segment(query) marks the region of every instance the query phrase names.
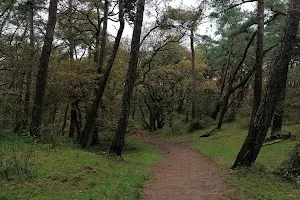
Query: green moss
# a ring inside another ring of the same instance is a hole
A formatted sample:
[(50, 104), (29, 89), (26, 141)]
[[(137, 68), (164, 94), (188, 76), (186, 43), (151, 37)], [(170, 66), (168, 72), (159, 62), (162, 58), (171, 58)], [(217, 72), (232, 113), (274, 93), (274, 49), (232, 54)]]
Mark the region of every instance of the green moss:
[(153, 147), (140, 142), (132, 141), (128, 141), (128, 151), (126, 151), (122, 160), (111, 158), (96, 152), (83, 151), (75, 146), (69, 145), (61, 145), (53, 149), (49, 149), (44, 145), (27, 143), (25, 140), (8, 137), (2, 135), (3, 140), (0, 143), (0, 149), (3, 151), (14, 148), (16, 151), (26, 153), (29, 149), (33, 148), (33, 152), (31, 161), (36, 177), (31, 180), (21, 182), (0, 180), (0, 199), (95, 199), (112, 199), (119, 200), (135, 199), (140, 195), (143, 182), (147, 179), (150, 167), (159, 161), (161, 158), (160, 152)]

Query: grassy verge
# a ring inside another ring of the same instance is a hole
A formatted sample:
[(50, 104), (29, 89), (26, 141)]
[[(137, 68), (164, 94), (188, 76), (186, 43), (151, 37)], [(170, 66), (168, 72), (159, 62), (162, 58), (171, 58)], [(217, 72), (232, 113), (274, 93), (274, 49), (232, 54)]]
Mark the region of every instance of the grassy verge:
[[(88, 199), (115, 200), (122, 199), (127, 200), (135, 199), (140, 196), (143, 183), (147, 178), (151, 166), (158, 162), (161, 158), (160, 152), (153, 147), (143, 143), (129, 140), (123, 160), (119, 160), (113, 159), (96, 152), (84, 151), (70, 144), (64, 144), (52, 149), (45, 145), (37, 144), (24, 140), (1, 134), (0, 137), (0, 152), (2, 157), (9, 156), (16, 157), (18, 162), (22, 162), (22, 159), (30, 155), (29, 164), (32, 168), (33, 176), (25, 179), (20, 178), (7, 181), (0, 177), (0, 199), (36, 199), (40, 200), (47, 199)], [(1, 165), (6, 165), (3, 161)]]
[[(184, 141), (190, 141), (193, 148), (214, 159), (228, 172), (227, 181), (232, 185), (237, 188), (233, 195), (237, 199), (260, 199), (287, 200), (300, 199), (300, 186), (288, 182), (277, 176), (272, 173), (278, 169), (283, 161), (287, 158), (288, 154), (298, 141), (287, 141), (263, 147), (259, 155), (256, 163), (253, 169), (249, 170), (231, 171), (229, 169), (234, 162), (237, 155), (247, 134), (247, 129), (244, 128), (243, 123), (239, 121), (234, 122), (229, 124), (225, 124), (222, 129), (214, 135), (208, 138), (200, 138), (199, 136), (212, 129), (208, 129), (191, 133), (187, 133), (176, 136), (166, 136), (170, 139)], [(300, 139), (300, 125), (295, 126), (286, 126), (282, 129), (289, 131), (296, 135)]]

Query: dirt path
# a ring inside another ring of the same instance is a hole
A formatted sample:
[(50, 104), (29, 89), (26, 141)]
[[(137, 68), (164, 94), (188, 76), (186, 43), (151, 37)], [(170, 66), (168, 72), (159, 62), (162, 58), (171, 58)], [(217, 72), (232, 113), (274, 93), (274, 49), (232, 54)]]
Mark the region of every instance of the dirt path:
[(157, 165), (154, 169), (149, 181), (146, 182), (142, 196), (139, 200), (219, 200), (230, 200), (228, 186), (224, 183), (222, 171), (219, 168), (216, 163), (209, 158), (197, 152), (191, 150), (183, 143), (166, 141), (148, 136), (138, 137), (144, 141), (158, 147), (166, 157), (165, 161)]

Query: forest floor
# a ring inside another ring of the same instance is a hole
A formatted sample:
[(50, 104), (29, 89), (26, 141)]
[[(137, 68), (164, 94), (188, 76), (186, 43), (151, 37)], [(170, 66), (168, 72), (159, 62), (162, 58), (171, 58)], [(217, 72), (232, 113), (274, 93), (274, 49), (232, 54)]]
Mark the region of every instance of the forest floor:
[(41, 200), (66, 200), (70, 199), (91, 200), (134, 200), (141, 196), (143, 184), (148, 178), (151, 170), (162, 158), (161, 152), (151, 145), (141, 142), (129, 140), (125, 147), (125, 152), (122, 159), (115, 158), (111, 158), (105, 154), (105, 150), (107, 150), (110, 143), (106, 143), (102, 142), (102, 149), (92, 149), (88, 151), (80, 149), (67, 138), (63, 138), (57, 146), (51, 147), (47, 144), (43, 144), (34, 141), (28, 137), (23, 138), (17, 137), (9, 133), (0, 132), (0, 200), (16, 200), (20, 199)]
[[(206, 138), (199, 137), (209, 131), (214, 127), (209, 127), (203, 130), (195, 131), (191, 133), (187, 133), (188, 126), (183, 122), (177, 122), (172, 131), (167, 125), (161, 130), (157, 131), (155, 137), (163, 138), (164, 140), (188, 144), (190, 148), (208, 157), (217, 163), (223, 172), (220, 176), (223, 176), (228, 184), (233, 188), (230, 192), (231, 199), (256, 200), (300, 200), (300, 186), (290, 182), (282, 178), (278, 175), (278, 171), (282, 165), (282, 164), (288, 157), (290, 151), (294, 148), (296, 144), (300, 142), (300, 125), (283, 126), (283, 132), (290, 132), (296, 136), (297, 140), (289, 140), (279, 143), (263, 147), (253, 168), (249, 169), (231, 170), (230, 169), (244, 141), (248, 131), (248, 120), (237, 120), (230, 123), (225, 123), (222, 128), (210, 137)], [(199, 169), (201, 166), (199, 163)]]
[(154, 200), (158, 200), (162, 199), (167, 200), (197, 200), (201, 199), (206, 200), (223, 200), (232, 199), (229, 197), (229, 193), (230, 188), (225, 181), (224, 174), (215, 161), (206, 156), (203, 155), (199, 152), (190, 149), (187, 144), (180, 142), (169, 141), (162, 139), (156, 138), (148, 134), (145, 133), (137, 135), (138, 139), (150, 144), (158, 148), (162, 152), (165, 157), (164, 161), (159, 164), (153, 169), (152, 176), (150, 176), (150, 180), (146, 182), (142, 196), (140, 199)]
[(27, 199), (39, 200), (58, 199), (97, 199), (106, 200), (163, 199), (167, 200), (186, 199), (205, 199), (268, 200), (300, 200), (300, 186), (292, 183), (280, 177), (276, 172), (296, 144), (300, 142), (300, 125), (284, 126), (284, 131), (289, 131), (297, 136), (297, 140), (290, 140), (263, 147), (254, 167), (248, 170), (229, 170), (247, 134), (247, 123), (236, 121), (224, 125), (222, 129), (209, 138), (199, 138), (213, 127), (189, 133), (187, 131), (187, 125), (179, 121), (173, 131), (167, 126), (157, 132), (149, 134), (139, 134), (127, 140), (124, 154), (122, 159), (109, 158), (105, 153), (111, 143), (102, 141), (100, 149), (83, 150), (74, 145), (68, 138), (62, 137), (56, 146), (52, 147), (42, 142), (34, 141), (28, 137), (22, 138), (0, 131), (0, 200)]

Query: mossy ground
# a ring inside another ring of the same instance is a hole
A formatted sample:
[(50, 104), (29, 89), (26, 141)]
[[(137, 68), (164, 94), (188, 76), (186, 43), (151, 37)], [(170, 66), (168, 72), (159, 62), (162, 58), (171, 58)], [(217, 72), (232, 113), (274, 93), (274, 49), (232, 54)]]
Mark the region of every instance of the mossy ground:
[(140, 196), (143, 185), (149, 174), (149, 169), (162, 158), (158, 150), (151, 146), (140, 142), (132, 141), (127, 142), (126, 150), (122, 160), (108, 157), (97, 150), (89, 151), (82, 150), (70, 142), (66, 142), (56, 147), (50, 149), (48, 145), (34, 143), (29, 139), (22, 139), (4, 134), (0, 134), (0, 153), (8, 155), (13, 154), (21, 158), (30, 155), (29, 161), (33, 171), (34, 175), (31, 179), (17, 179), (8, 181), (0, 178), (0, 199), (36, 199), (40, 200), (55, 199), (86, 199), (133, 200)]
[[(211, 130), (211, 127), (204, 130), (196, 131), (192, 133), (187, 133), (187, 128), (183, 126), (185, 130), (182, 130), (181, 134), (177, 135), (164, 134), (164, 137), (169, 139), (190, 142), (191, 147), (216, 160), (224, 169), (227, 173), (227, 181), (236, 188), (232, 196), (238, 199), (260, 199), (287, 200), (300, 199), (300, 187), (283, 179), (273, 172), (276, 172), (284, 160), (288, 158), (288, 154), (299, 141), (300, 135), (300, 125), (286, 126), (282, 127), (284, 131), (288, 131), (296, 135), (298, 139), (294, 141), (290, 140), (275, 144), (263, 147), (253, 168), (249, 170), (231, 170), (229, 169), (232, 165), (243, 143), (248, 131), (244, 121), (235, 121), (231, 123), (225, 124), (220, 131), (216, 132), (213, 136), (206, 138), (200, 138), (201, 135)], [(170, 133), (169, 127), (165, 130), (159, 132)]]

